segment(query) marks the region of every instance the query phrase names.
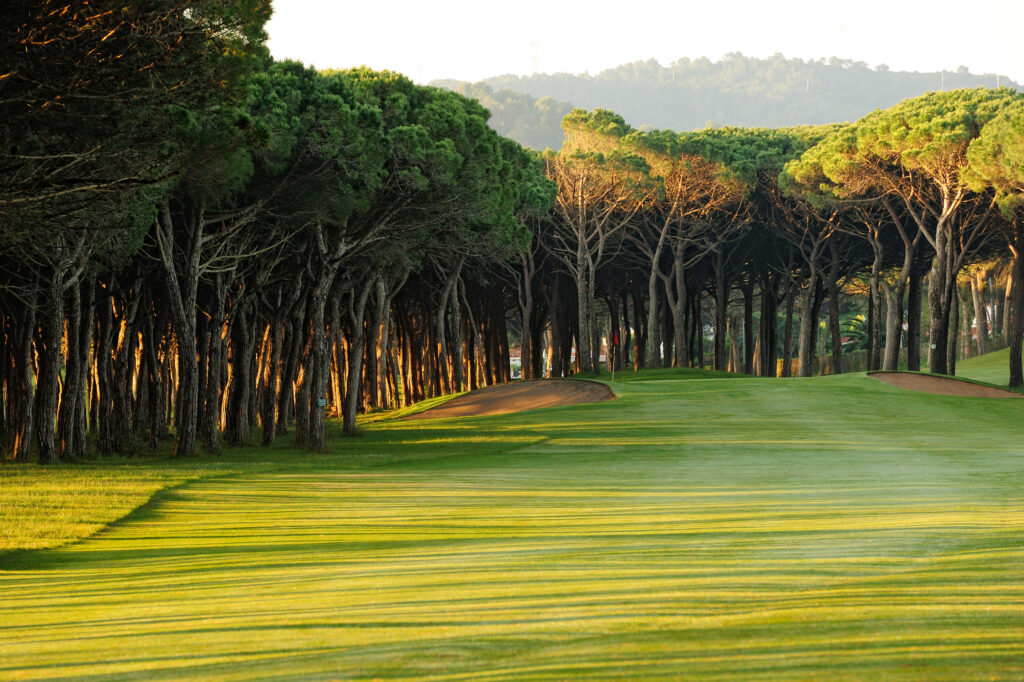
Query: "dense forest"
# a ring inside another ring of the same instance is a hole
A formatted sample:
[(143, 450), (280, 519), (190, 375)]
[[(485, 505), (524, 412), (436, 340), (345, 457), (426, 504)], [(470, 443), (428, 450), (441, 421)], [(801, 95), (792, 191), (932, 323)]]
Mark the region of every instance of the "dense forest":
[(683, 131), (715, 126), (782, 127), (854, 121), (876, 109), (887, 108), (903, 100), (935, 90), (1005, 86), (1019, 89), (1018, 84), (993, 74), (975, 75), (962, 66), (954, 71), (925, 73), (893, 71), (882, 64), (871, 69), (866, 63), (836, 58), (813, 60), (787, 59), (779, 54), (763, 60), (732, 53), (717, 61), (683, 58), (664, 67), (654, 60), (627, 64), (592, 75), (559, 73), (524, 76), (496, 76), (474, 84), (450, 80), (431, 83), (478, 99), (493, 113), (492, 124), (499, 133), (534, 149), (559, 148), (563, 140), (558, 121), (574, 106), (586, 109), (602, 108), (616, 111), (637, 129), (665, 128)]
[(160, 5), (29, 3), (4, 28), (0, 91), (4, 143), (0, 154), (0, 426), (6, 457), (43, 463), (172, 446), (177, 456), (288, 436), (313, 451), (326, 450), (324, 420), (335, 415), (355, 434), (357, 414), (510, 380), (513, 346), (520, 345), (523, 378), (660, 366), (695, 366), (772, 376), (848, 370), (851, 339), (859, 338), (866, 369), (906, 367), (953, 374), (959, 351), (1011, 344), (1011, 384), (1020, 386), (1024, 299), (1024, 96), (1009, 88), (935, 91), (871, 113), (850, 124), (770, 128), (715, 127), (693, 132), (635, 129), (617, 112), (543, 106), (558, 119), (566, 141), (558, 151), (531, 152), (488, 127), (489, 111), (474, 99), (442, 88), (418, 86), (399, 74), (361, 69), (324, 72), (270, 58), (264, 45), (268, 4), (243, 0), (181, 1)]

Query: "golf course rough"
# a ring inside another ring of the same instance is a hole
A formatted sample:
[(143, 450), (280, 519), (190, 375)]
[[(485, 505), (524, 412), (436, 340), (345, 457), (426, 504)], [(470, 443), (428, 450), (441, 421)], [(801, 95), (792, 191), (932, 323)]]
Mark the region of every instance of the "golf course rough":
[(198, 480), (167, 492), (137, 513), (90, 539), (66, 547), (9, 554), (0, 564), (0, 679), (449, 679), (453, 680), (586, 679), (931, 680), (1024, 679), (1024, 455), (1019, 434), (1024, 402), (909, 393), (860, 375), (791, 380), (675, 378), (660, 372), (655, 380), (615, 383), (615, 401), (487, 417), (373, 423), (359, 439), (336, 441), (336, 455), (288, 470), (289, 452), (279, 455), (279, 468)]

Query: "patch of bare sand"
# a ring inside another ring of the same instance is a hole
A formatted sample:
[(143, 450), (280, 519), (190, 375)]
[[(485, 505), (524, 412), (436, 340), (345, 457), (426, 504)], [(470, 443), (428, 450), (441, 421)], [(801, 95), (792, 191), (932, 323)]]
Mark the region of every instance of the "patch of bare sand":
[(978, 384), (949, 377), (905, 372), (872, 372), (868, 376), (896, 387), (927, 393), (965, 397), (1006, 398), (1022, 398), (1024, 395), (1007, 390)]
[(495, 415), (538, 408), (598, 402), (613, 399), (615, 395), (608, 386), (597, 382), (582, 380), (548, 379), (546, 380), (520, 381), (491, 386), (464, 394), (434, 408), (407, 416), (402, 419), (431, 419), (453, 417)]

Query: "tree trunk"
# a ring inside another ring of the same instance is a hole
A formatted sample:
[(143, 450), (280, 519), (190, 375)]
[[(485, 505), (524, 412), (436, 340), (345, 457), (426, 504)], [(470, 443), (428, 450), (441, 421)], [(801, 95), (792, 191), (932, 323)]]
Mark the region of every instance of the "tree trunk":
[(175, 230), (168, 201), (160, 208), (155, 228), (156, 240), (167, 285), (169, 308), (178, 346), (178, 387), (175, 404), (176, 437), (174, 451), (176, 458), (194, 454), (197, 434), (199, 375), (196, 334), (196, 299), (204, 226), (204, 210), (202, 205), (194, 206), (186, 219), (182, 221), (186, 240), (184, 264), (180, 272), (175, 262)]
[(777, 278), (764, 271), (759, 278), (761, 304), (760, 309), (760, 322), (758, 335), (760, 354), (760, 376), (766, 376), (775, 377), (777, 370), (777, 317), (778, 297), (777, 290), (778, 285)]
[[(451, 363), (453, 369), (452, 384), (452, 391), (457, 393), (465, 390), (464, 371), (464, 354), (462, 330), (463, 325), (462, 308), (460, 304), (458, 293), (458, 277), (455, 285), (449, 292), (451, 313), (452, 347), (451, 352), (454, 356)], [(524, 328), (524, 338), (529, 338), (529, 326)]]
[(71, 287), (68, 305), (67, 328), (67, 361), (58, 417), (58, 435), (60, 446), (60, 460), (65, 461), (73, 461), (86, 452), (84, 439), (79, 443), (79, 420), (84, 425), (85, 419), (86, 381), (91, 343), (92, 315), (91, 297), (87, 296), (88, 303), (83, 312), (82, 297), (82, 287), (92, 290), (94, 286), (90, 283)]
[(750, 375), (754, 374), (754, 351), (753, 310), (753, 281), (747, 281), (741, 289), (743, 295), (744, 313), (744, 327), (743, 332), (744, 336), (743, 351), (744, 349), (743, 368), (743, 373)]
[(959, 295), (959, 287), (954, 285), (953, 297), (950, 306), (950, 318), (948, 334), (949, 340), (947, 347), (946, 369), (949, 375), (955, 376), (956, 366), (961, 329), (960, 329), (962, 301)]
[[(1009, 319), (1004, 328), (1008, 336), (1009, 348), (1009, 368), (1010, 374), (1009, 387), (1018, 387), (1024, 385), (1024, 360), (1022, 360), (1022, 348), (1024, 348), (1024, 287), (1024, 250), (1015, 245), (1012, 249), (1013, 257), (1013, 266), (1012, 273), (1008, 286), (1009, 300), (1006, 308), (1009, 313)], [(1017, 238), (1018, 244), (1024, 239), (1024, 235), (1018, 234)]]
[(348, 346), (348, 372), (345, 403), (343, 413), (343, 431), (350, 436), (357, 435), (356, 419), (365, 340), (364, 329), (364, 316), (366, 304), (371, 287), (362, 287), (362, 291), (357, 295), (353, 288), (349, 293), (348, 313), (350, 322), (350, 332)]
[(907, 326), (908, 324), (907, 340), (908, 370), (916, 372), (921, 370), (921, 346), (920, 327), (922, 307), (922, 287), (923, 269), (916, 263), (911, 269), (908, 284)]
[(264, 389), (261, 410), (262, 442), (264, 446), (273, 445), (276, 439), (277, 427), (276, 423), (277, 419), (276, 414), (280, 388), (279, 380), (283, 338), (284, 322), (276, 317), (271, 317), (268, 326), (268, 340), (269, 346), (266, 360), (263, 367), (263, 385)]
[(818, 283), (815, 273), (812, 272), (801, 294), (801, 321), (799, 339), (798, 359), (799, 377), (808, 377), (813, 376), (814, 348), (818, 318), (817, 309), (815, 305), (815, 296)]
[(520, 256), (521, 262), (521, 269), (518, 289), (520, 314), (522, 330), (521, 357), (521, 376), (523, 380), (534, 379), (533, 365), (535, 349), (533, 340), (532, 327), (534, 303), (532, 280), (533, 275), (530, 258), (524, 254)]
[[(251, 421), (249, 415), (249, 401), (252, 385), (250, 381), (255, 341), (249, 322), (250, 303), (239, 297), (236, 303), (230, 327), (230, 351), (231, 369), (227, 389), (224, 438), (227, 443), (234, 446), (245, 445)], [(220, 395), (219, 375), (216, 383)]]
[[(310, 368), (311, 374), (309, 404), (308, 437), (307, 442), (308, 448), (314, 452), (326, 452), (325, 418), (328, 397), (327, 392), (331, 359), (329, 339), (326, 324), (326, 307), (330, 299), (330, 305), (341, 307), (340, 294), (330, 295), (330, 288), (333, 284), (334, 273), (330, 273), (328, 280), (317, 282), (311, 298), (311, 349)], [(371, 286), (365, 286), (363, 295), (364, 305)], [(358, 393), (358, 384), (356, 384), (356, 393)]]
[(886, 300), (886, 335), (884, 351), (884, 361), (883, 368), (887, 371), (897, 370), (902, 332), (901, 326), (902, 318), (902, 304), (897, 286), (883, 283)]
[(793, 335), (794, 326), (793, 322), (794, 314), (794, 304), (795, 300), (794, 291), (794, 281), (792, 271), (788, 270), (786, 275), (786, 283), (785, 298), (786, 302), (783, 341), (783, 361), (781, 375), (783, 377), (788, 377), (792, 376)]
[(662, 297), (655, 281), (648, 291), (647, 325), (644, 368), (656, 368), (661, 367), (661, 360), (663, 343), (660, 333), (660, 326), (661, 312), (660, 306)]
[(221, 397), (221, 375), (223, 359), (222, 355), (223, 345), (222, 340), (225, 321), (225, 301), (227, 294), (227, 277), (219, 273), (214, 276), (212, 302), (207, 325), (209, 332), (209, 341), (206, 366), (206, 378), (201, 438), (204, 446), (209, 452), (217, 452), (219, 448), (218, 440), (219, 436)]
[[(1000, 328), (1003, 335), (1004, 344), (1009, 344), (1010, 327), (1011, 313), (1013, 305), (1013, 293), (1015, 285), (1015, 270), (1011, 269), (1011, 273), (1008, 276), (1002, 304)], [(1012, 249), (1013, 257), (1013, 263), (1016, 264), (1017, 255), (1016, 250)]]
[(34, 407), (39, 464), (52, 464), (57, 462), (57, 450), (55, 442), (55, 420), (58, 406), (61, 359), (61, 342), (63, 322), (63, 303), (60, 282), (52, 281), (47, 289), (46, 301), (40, 319), (40, 332), (37, 338), (38, 372), (34, 403)]
[(587, 268), (586, 254), (582, 240), (581, 240), (577, 250), (576, 269), (577, 311), (577, 351), (576, 358), (581, 372), (592, 372), (590, 345), (591, 336), (589, 324), (590, 320), (590, 303), (588, 295), (590, 285), (589, 278), (590, 274)]
[[(986, 351), (988, 339), (988, 317), (986, 307), (983, 298), (983, 291), (985, 284), (984, 272), (978, 271), (971, 280), (971, 289), (977, 334), (977, 339), (976, 346), (978, 355), (983, 355)], [(968, 325), (968, 334), (970, 329), (970, 325)]]
[(729, 296), (729, 284), (724, 267), (724, 257), (720, 252), (716, 252), (714, 258), (715, 280), (715, 302), (716, 308), (714, 324), (714, 370), (725, 370), (727, 361), (725, 353), (725, 339), (727, 331), (727, 327)]
[(873, 248), (873, 259), (869, 279), (868, 322), (868, 352), (867, 367), (870, 372), (880, 369), (882, 361), (881, 344), (881, 317), (880, 313), (881, 301), (880, 285), (881, 281), (881, 270), (883, 259), (883, 251), (877, 239), (872, 239), (871, 244)]

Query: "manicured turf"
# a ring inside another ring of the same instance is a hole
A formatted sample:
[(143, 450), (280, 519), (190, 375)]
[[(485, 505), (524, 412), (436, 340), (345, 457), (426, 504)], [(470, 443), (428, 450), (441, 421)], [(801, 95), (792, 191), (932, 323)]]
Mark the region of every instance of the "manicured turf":
[(1009, 381), (1009, 348), (999, 350), (965, 360), (957, 362), (957, 375), (967, 378), (1003, 386), (1007, 385)]
[[(80, 544), (0, 556), (0, 678), (151, 679), (355, 678), (488, 680), (589, 678), (947, 680), (1024, 678), (1024, 460), (1021, 401), (952, 398), (901, 391), (861, 375), (791, 380), (675, 378), (668, 371), (613, 385), (621, 397), (611, 402), (476, 419), (368, 424), (364, 437), (337, 442), (337, 455), (305, 461), (286, 451), (266, 453), (252, 466), (240, 455), (226, 464), (241, 474), (204, 478), (167, 491), (125, 520)], [(4, 496), (12, 482), (0, 467)]]

